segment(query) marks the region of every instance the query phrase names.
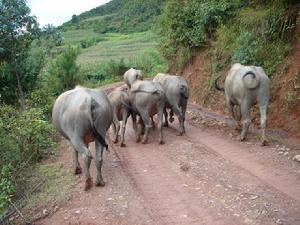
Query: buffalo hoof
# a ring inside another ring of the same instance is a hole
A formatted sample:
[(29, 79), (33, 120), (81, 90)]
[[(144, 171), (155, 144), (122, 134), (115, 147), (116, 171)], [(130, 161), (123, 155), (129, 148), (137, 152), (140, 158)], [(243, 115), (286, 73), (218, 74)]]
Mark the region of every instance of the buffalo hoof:
[(141, 140), (141, 138), (139, 137), (136, 138), (136, 143), (139, 143)]
[(160, 140), (159, 143), (159, 145), (162, 145), (166, 143), (162, 140)]
[(82, 171), (81, 167), (76, 167), (74, 171), (74, 174), (77, 175), (82, 173)]
[(242, 142), (243, 142), (247, 139), (245, 137), (241, 137), (240, 140)]
[(268, 141), (264, 140), (263, 140), (261, 144), (261, 146), (268, 146), (269, 145)]
[(174, 118), (172, 117), (170, 117), (169, 120), (170, 123), (173, 123), (174, 122)]
[(178, 136), (182, 136), (184, 132), (180, 132), (176, 135)]
[(122, 142), (120, 145), (120, 147), (126, 147), (126, 144)]
[(92, 187), (93, 183), (91, 177), (90, 177), (88, 178), (87, 178), (85, 182), (85, 186), (84, 190), (87, 191)]
[(101, 187), (105, 186), (105, 182), (102, 180), (100, 181), (95, 182), (95, 186), (101, 186)]
[(115, 139), (111, 141), (115, 144), (118, 143), (118, 139)]
[(145, 139), (144, 140), (143, 139), (141, 143), (143, 144), (147, 144), (147, 141), (149, 140)]
[(241, 124), (240, 126), (239, 124), (235, 126), (235, 130), (237, 131), (241, 131), (242, 129)]

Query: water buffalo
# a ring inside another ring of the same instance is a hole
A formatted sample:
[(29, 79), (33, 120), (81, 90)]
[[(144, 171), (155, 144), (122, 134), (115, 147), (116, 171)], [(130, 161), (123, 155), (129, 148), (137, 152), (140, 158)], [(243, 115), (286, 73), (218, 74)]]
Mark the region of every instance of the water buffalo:
[(235, 116), (233, 106), (238, 105), (240, 109), (240, 113), (242, 118), (242, 126), (243, 124), (240, 140), (244, 141), (246, 137), (251, 121), (250, 108), (258, 102), (261, 117), (260, 121), (262, 132), (262, 145), (267, 145), (267, 141), (266, 139), (265, 132), (267, 117), (267, 112), (269, 99), (270, 85), (270, 81), (268, 77), (262, 67), (252, 66), (246, 66), (236, 63), (231, 68), (226, 78), (225, 83), (225, 89), (219, 87), (216, 79), (215, 86), (218, 90), (225, 91), (226, 101), (229, 111), (234, 119), (238, 126), (239, 122), (239, 119)]
[(131, 68), (125, 72), (123, 76), (123, 79), (126, 85), (130, 88), (131, 88), (131, 85), (137, 80), (143, 80), (143, 75), (141, 70), (138, 70)]
[[(156, 113), (158, 116), (158, 124), (157, 124), (159, 132), (159, 145), (164, 143), (163, 139), (162, 130), (163, 114), (165, 103), (165, 94), (163, 88), (159, 83), (155, 83), (151, 81), (141, 81), (141, 71), (130, 68), (124, 75), (124, 81), (127, 85), (131, 87), (129, 93), (129, 98), (133, 109), (132, 112), (133, 125), (136, 135), (136, 142), (139, 142), (143, 131), (145, 129), (144, 135), (142, 141), (143, 144), (147, 143), (148, 139), (149, 132), (152, 127), (152, 118)], [(142, 124), (142, 129), (137, 129), (136, 116), (140, 116)]]
[(84, 157), (84, 174), (86, 178), (85, 191), (92, 187), (92, 181), (89, 170), (92, 156), (88, 148), (90, 142), (95, 141), (95, 146), (96, 150), (95, 155), (95, 162), (97, 170), (97, 176), (95, 184), (97, 186), (104, 186), (105, 184), (103, 180), (101, 170), (103, 161), (102, 157), (104, 148), (108, 149), (108, 147), (105, 141), (105, 135), (112, 122), (113, 118), (112, 108), (106, 94), (100, 90), (91, 89), (80, 87), (76, 87), (75, 89), (65, 92), (58, 97), (55, 102), (53, 107), (52, 116), (53, 122), (57, 129), (72, 145), (74, 149), (74, 157), (75, 175), (82, 172), (78, 159), (78, 152)]
[(187, 83), (184, 77), (181, 76), (171, 75), (159, 73), (154, 77), (153, 81), (162, 85), (165, 91), (166, 99), (166, 103), (164, 112), (165, 116), (165, 121), (164, 125), (168, 127), (168, 117), (167, 108), (171, 109), (170, 116), (170, 120), (171, 124), (174, 120), (173, 117), (173, 113), (175, 113), (178, 118), (180, 125), (180, 133), (178, 134), (182, 135), (185, 131), (184, 123), (185, 119), (185, 115), (187, 106), (187, 102), (189, 97), (189, 88)]
[(126, 91), (122, 90), (116, 90), (112, 92), (111, 92), (108, 97), (112, 106), (113, 112), (113, 121), (112, 126), (114, 139), (113, 140), (114, 144), (118, 142), (118, 134), (120, 129), (120, 125), (119, 121), (122, 121), (121, 130), (121, 141), (120, 145), (121, 147), (125, 147), (124, 138), (125, 129), (128, 117), (130, 116), (131, 110), (131, 106), (128, 93)]

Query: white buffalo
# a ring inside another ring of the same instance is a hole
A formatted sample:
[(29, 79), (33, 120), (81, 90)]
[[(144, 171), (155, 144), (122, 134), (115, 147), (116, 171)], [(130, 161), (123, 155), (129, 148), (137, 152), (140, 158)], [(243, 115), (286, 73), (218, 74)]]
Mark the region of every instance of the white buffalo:
[(270, 81), (268, 77), (262, 67), (252, 66), (246, 66), (236, 63), (231, 68), (226, 78), (225, 83), (225, 89), (218, 87), (216, 79), (215, 85), (218, 90), (225, 91), (226, 101), (229, 111), (237, 123), (238, 126), (239, 120), (234, 114), (234, 105), (238, 105), (240, 109), (240, 113), (242, 118), (242, 125), (243, 125), (240, 139), (243, 141), (245, 140), (251, 121), (250, 108), (258, 102), (261, 117), (260, 121), (262, 133), (262, 145), (266, 145), (267, 143), (265, 132), (267, 117), (267, 113), (269, 100), (270, 86)]
[(180, 133), (178, 134), (182, 135), (185, 131), (184, 123), (185, 119), (185, 115), (189, 96), (189, 88), (187, 82), (184, 77), (181, 76), (165, 74), (159, 73), (154, 77), (153, 82), (160, 83), (163, 87), (165, 91), (166, 97), (166, 103), (164, 113), (165, 117), (165, 121), (164, 125), (168, 127), (168, 117), (167, 108), (171, 110), (170, 113), (170, 122), (174, 122), (173, 116), (173, 112), (177, 116), (180, 124)]
[(102, 156), (104, 148), (108, 147), (105, 141), (105, 135), (112, 122), (113, 118), (112, 107), (105, 93), (101, 90), (91, 89), (80, 87), (76, 87), (75, 89), (62, 93), (56, 100), (53, 109), (52, 116), (53, 122), (57, 129), (72, 145), (74, 149), (74, 158), (75, 174), (78, 174), (82, 172), (78, 159), (78, 152), (84, 157), (84, 174), (86, 178), (85, 191), (92, 187), (92, 181), (89, 170), (92, 156), (88, 148), (90, 142), (95, 141), (96, 152), (95, 153), (95, 162), (97, 170), (97, 176), (95, 184), (97, 186), (104, 186), (105, 184), (103, 180), (101, 171), (103, 160)]
[[(130, 87), (129, 96), (130, 102), (132, 106), (132, 112), (133, 125), (136, 135), (136, 142), (139, 142), (141, 138), (141, 135), (145, 129), (144, 135), (142, 141), (143, 144), (147, 143), (150, 130), (153, 126), (152, 122), (152, 118), (156, 113), (158, 116), (158, 120), (159, 140), (159, 144), (164, 144), (162, 130), (163, 115), (165, 103), (165, 93), (163, 87), (159, 83), (155, 83), (151, 81), (142, 81), (142, 74), (140, 70), (132, 69), (132, 68), (124, 74), (124, 82)], [(137, 129), (136, 118), (137, 114), (139, 116), (142, 127), (141, 129)]]

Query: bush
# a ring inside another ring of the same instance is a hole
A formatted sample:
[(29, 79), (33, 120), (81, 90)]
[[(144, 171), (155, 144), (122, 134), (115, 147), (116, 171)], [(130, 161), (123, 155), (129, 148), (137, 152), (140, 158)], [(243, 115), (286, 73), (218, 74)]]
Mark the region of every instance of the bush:
[(236, 62), (247, 64), (252, 64), (264, 67), (268, 74), (274, 73), (277, 67), (282, 61), (289, 49), (288, 42), (291, 38), (294, 30), (298, 11), (296, 9), (294, 1), (277, 0), (272, 2), (259, 0), (255, 1), (245, 1), (239, 0), (231, 1), (227, 0), (217, 1), (211, 1), (207, 0), (199, 1), (194, 0), (190, 1), (172, 0), (167, 2), (167, 5), (161, 19), (161, 28), (160, 32), (163, 36), (160, 45), (160, 49), (171, 65), (176, 68), (184, 66), (193, 54), (196, 49), (204, 45), (210, 40), (214, 41), (212, 52), (213, 64), (218, 64), (218, 66), (214, 66), (213, 77), (218, 73), (219, 64), (223, 64), (223, 67), (231, 63)]
[(80, 47), (84, 49), (85, 48), (87, 48), (97, 44), (98, 43), (102, 41), (103, 41), (107, 40), (103, 37), (100, 37), (96, 38), (90, 38), (83, 40), (80, 41)]
[(193, 49), (204, 45), (208, 39), (212, 37), (217, 27), (225, 22), (233, 16), (235, 11), (241, 4), (239, 0), (231, 1), (224, 0), (220, 1), (196, 1), (196, 0), (185, 2), (178, 0), (173, 0), (168, 2), (162, 17), (161, 20), (161, 28), (160, 33), (164, 36), (160, 44), (160, 48), (163, 54), (173, 66), (175, 61), (181, 61), (183, 65), (193, 54), (186, 54)]
[(15, 187), (12, 180), (12, 168), (11, 164), (7, 164), (9, 165), (5, 165), (0, 168), (0, 215), (2, 215), (6, 208), (8, 207), (11, 200), (15, 191)]
[(113, 60), (105, 61), (93, 64), (89, 64), (85, 65), (80, 68), (80, 73), (85, 85), (89, 87), (97, 87), (102, 85), (105, 84), (114, 82), (122, 80), (122, 76), (128, 68), (126, 64), (123, 59), (119, 60)]
[(44, 74), (42, 74), (42, 81), (43, 79), (42, 86), (52, 95), (57, 96), (62, 92), (73, 88), (81, 82), (81, 78), (79, 72), (79, 67), (76, 63), (76, 61), (79, 51), (77, 47), (68, 46), (63, 52), (63, 53), (54, 59), (50, 61), (45, 70)]
[(146, 49), (137, 57), (130, 60), (129, 59), (129, 63), (130, 67), (132, 67), (140, 69), (146, 74), (150, 75), (154, 75), (158, 73), (159, 72), (165, 72), (167, 69), (167, 64), (164, 58), (160, 55), (158, 51), (154, 49)]
[(17, 182), (20, 177), (18, 177), (20, 169), (25, 167), (40, 160), (42, 157), (51, 153), (55, 144), (54, 140), (55, 136), (55, 132), (54, 128), (44, 117), (42, 109), (33, 108), (20, 112), (11, 106), (3, 105), (0, 108), (0, 212), (1, 214), (10, 201), (13, 195)]
[(95, 87), (100, 86), (104, 84), (119, 81), (123, 79), (123, 75), (128, 69), (132, 67), (137, 68), (143, 70), (145, 75), (153, 75), (159, 72), (164, 72), (168, 69), (165, 59), (161, 56), (157, 50), (150, 49), (146, 49), (146, 50), (136, 57), (130, 59), (126, 61), (124, 59), (116, 60), (112, 60), (100, 62), (95, 64), (91, 64), (85, 65), (80, 68), (80, 72), (81, 76), (84, 81), (84, 85), (91, 87)]
[(27, 106), (30, 108), (37, 108), (41, 110), (44, 117), (49, 120), (51, 117), (52, 108), (55, 100), (55, 97), (51, 95), (43, 88), (39, 89), (37, 89), (32, 91), (28, 97), (27, 100)]
[(275, 10), (273, 6), (260, 9), (246, 8), (241, 9), (236, 18), (233, 19), (224, 25), (218, 28), (216, 34), (217, 38), (213, 50), (213, 54), (214, 64), (221, 62), (226, 65), (232, 63), (237, 62), (250, 65), (262, 66), (269, 75), (271, 75), (275, 72), (277, 67), (283, 60), (289, 50), (289, 45), (285, 42), (285, 38), (278, 34), (283, 32), (279, 25), (283, 18), (284, 8), (277, 7)]

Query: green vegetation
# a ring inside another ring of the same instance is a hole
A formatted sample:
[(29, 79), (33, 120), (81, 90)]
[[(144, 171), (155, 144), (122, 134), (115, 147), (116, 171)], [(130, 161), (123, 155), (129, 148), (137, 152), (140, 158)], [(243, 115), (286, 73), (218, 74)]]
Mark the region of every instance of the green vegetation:
[(0, 215), (3, 213), (5, 208), (10, 205), (17, 186), (22, 175), (23, 170), (33, 163), (39, 161), (44, 156), (50, 154), (53, 150), (55, 145), (54, 140), (55, 133), (53, 127), (44, 117), (42, 110), (38, 108), (32, 108), (22, 111), (21, 113), (11, 106), (1, 105), (0, 110), (0, 168)]
[(39, 37), (43, 33), (38, 28), (34, 17), (30, 16), (30, 10), (26, 5), (26, 1), (22, 0), (2, 0), (0, 6), (0, 10), (2, 13), (0, 19), (0, 75), (1, 79), (0, 88), (0, 187), (0, 216), (4, 213), (6, 208), (11, 205), (12, 200), (17, 189), (18, 182), (22, 171), (30, 165), (40, 160), (42, 156), (46, 155), (53, 150), (54, 142), (54, 130), (52, 126), (46, 119), (42, 109), (38, 108), (26, 108), (26, 96), (36, 88), (38, 75), (43, 65), (45, 57), (45, 52), (41, 50), (34, 44), (33, 40)]
[(97, 7), (78, 16), (73, 15), (72, 20), (64, 24), (60, 29), (85, 29), (89, 28), (93, 29), (96, 33), (107, 33), (111, 32), (126, 33), (146, 31), (153, 27), (153, 24), (155, 24), (157, 18), (161, 13), (165, 1), (159, 0), (150, 0), (146, 1), (138, 0), (129, 0), (125, 1), (119, 0), (113, 0), (103, 6)]
[(0, 41), (0, 58), (1, 62), (5, 62), (4, 68), (3, 70), (7, 71), (6, 76), (2, 76), (5, 82), (10, 83), (14, 82), (17, 83), (17, 86), (10, 86), (16, 92), (19, 99), (20, 108), (25, 109), (24, 82), (23, 81), (26, 75), (23, 72), (24, 68), (24, 64), (23, 62), (26, 57), (29, 46), (32, 41), (36, 36), (38, 31), (37, 27), (37, 23), (34, 17), (30, 16), (30, 9), (26, 5), (26, 1), (22, 0), (16, 0), (12, 1), (8, 0), (2, 0), (0, 6), (1, 15), (0, 20), (0, 31), (1, 36)]
[(263, 67), (270, 76), (275, 72), (278, 65), (281, 64), (289, 50), (288, 38), (291, 36), (292, 27), (286, 26), (281, 27), (286, 17), (286, 8), (282, 3), (275, 6), (263, 6), (260, 10), (249, 7), (245, 7), (240, 10), (235, 17), (234, 22), (230, 21), (217, 29), (217, 36), (216, 43), (214, 47), (214, 54), (215, 59), (221, 59), (222, 61), (237, 62), (244, 64), (252, 64)]
[[(0, 4), (1, 12), (5, 12), (0, 18), (0, 161), (0, 219), (12, 207), (12, 203), (24, 196), (28, 196), (27, 191), (31, 189), (32, 184), (41, 178), (45, 178), (46, 182), (40, 187), (38, 196), (33, 195), (30, 199), (28, 205), (43, 201), (45, 205), (49, 199), (56, 196), (62, 190), (62, 186), (69, 188), (73, 181), (70, 174), (66, 174), (60, 165), (56, 163), (46, 165), (38, 164), (42, 159), (51, 155), (55, 152), (56, 145), (55, 132), (50, 120), (54, 99), (63, 92), (79, 84), (91, 87), (98, 87), (105, 84), (121, 80), (123, 73), (131, 67), (142, 69), (146, 75), (150, 75), (167, 70), (167, 63), (156, 48), (159, 38), (153, 32), (149, 31), (161, 10), (164, 1), (152, 0), (145, 3), (139, 0), (130, 0), (124, 1), (116, 0), (78, 16), (74, 15), (70, 21), (58, 29), (50, 25), (38, 29), (34, 16), (30, 17), (30, 12), (25, 0), (3, 0)], [(62, 175), (66, 178), (69, 185), (65, 186), (66, 180), (61, 179)], [(123, 33), (108, 33), (114, 31)]]
[(90, 87), (97, 87), (105, 84), (123, 80), (122, 79), (122, 76), (128, 69), (132, 67), (141, 69), (145, 74), (145, 76), (152, 76), (160, 72), (165, 72), (167, 69), (167, 64), (163, 57), (159, 53), (156, 49), (150, 49), (145, 49), (140, 53), (136, 56), (129, 57), (113, 60), (115, 59), (111, 59), (107, 61), (99, 61), (99, 62), (83, 64), (80, 69), (80, 73), (84, 80), (83, 85)]
[(42, 203), (51, 202), (57, 202), (66, 201), (70, 199), (72, 191), (72, 187), (74, 186), (76, 179), (72, 171), (65, 169), (61, 163), (57, 162), (53, 162), (46, 164), (40, 164), (36, 165), (34, 170), (30, 173), (24, 174), (24, 180), (25, 184), (31, 181), (39, 180), (40, 181), (44, 181), (38, 188), (38, 192), (31, 195), (27, 196), (26, 201), (21, 203), (25, 205), (27, 209), (33, 207)]
[(79, 75), (79, 68), (76, 63), (76, 59), (79, 53), (78, 48), (69, 46), (68, 45), (61, 54), (55, 58), (49, 61), (49, 63), (45, 66), (45, 70), (41, 74), (42, 78), (42, 82), (41, 86), (46, 88), (46, 92), (53, 96), (57, 96), (64, 91), (70, 89), (74, 88), (78, 84), (80, 84), (81, 79)]
[(217, 1), (208, 1), (208, 0), (184, 2), (180, 0), (170, 0), (167, 4), (161, 20), (161, 30), (165, 30), (160, 46), (163, 54), (169, 61), (172, 66), (181, 67), (189, 60), (195, 50), (205, 46), (209, 40), (214, 40), (211, 53), (213, 61), (213, 78), (226, 66), (231, 63), (238, 62), (245, 64), (252, 64), (265, 67), (264, 68), (269, 75), (273, 74), (288, 52), (289, 48), (288, 42), (294, 29), (298, 13), (297, 10), (292, 11), (294, 2), (279, 0), (268, 3), (264, 1), (251, 1), (247, 2), (240, 0), (231, 1), (227, 0)]
[[(73, 15), (71, 20), (58, 28), (49, 25), (41, 29), (38, 28), (35, 18), (31, 16), (25, 0), (2, 0), (0, 4), (1, 15), (0, 20), (0, 166), (0, 214), (4, 213), (21, 191), (26, 193), (26, 185), (21, 188), (26, 168), (35, 168), (33, 176), (46, 176), (51, 181), (42, 187), (42, 192), (46, 195), (50, 195), (52, 185), (62, 187), (53, 181), (60, 176), (65, 176), (70, 184), (69, 174), (64, 174), (57, 163), (46, 166), (35, 164), (55, 150), (55, 133), (50, 121), (51, 111), (55, 97), (79, 84), (89, 87), (98, 87), (105, 84), (121, 80), (124, 72), (131, 67), (142, 69), (146, 76), (168, 71), (168, 64), (174, 68), (182, 68), (198, 49), (210, 47), (208, 57), (212, 57), (212, 72), (208, 86), (212, 84), (215, 78), (231, 63), (238, 62), (263, 66), (270, 76), (275, 72), (277, 67), (284, 59), (290, 48), (289, 43), (294, 31), (298, 11), (293, 8), (297, 1), (235, 0), (170, 0), (166, 1), (156, 0), (113, 0), (105, 5), (93, 9), (80, 15)], [(288, 102), (295, 100), (291, 92), (286, 97)], [(48, 201), (45, 195), (43, 200)]]
[(107, 61), (112, 59), (116, 60), (117, 59), (137, 57), (140, 53), (146, 49), (150, 48), (154, 49), (157, 44), (156, 40), (159, 38), (150, 32), (143, 32), (141, 33), (121, 34), (117, 34), (111, 33), (102, 36), (104, 40), (93, 46), (89, 48), (83, 50), (78, 58), (78, 63), (82, 65), (89, 63), (93, 63), (101, 61)]
[(169, 61), (172, 65), (178, 68), (182, 67), (189, 60), (192, 55), (194, 50), (199, 47), (204, 46), (209, 39), (212, 38), (217, 27), (233, 16), (234, 11), (240, 7), (240, 3), (238, 0), (232, 1), (223, 0), (219, 1), (215, 0), (211, 1), (198, 1), (194, 0), (192, 1), (170, 0), (167, 4), (160, 22), (161, 23), (160, 32), (163, 36), (160, 46), (160, 48), (163, 54)]
[[(80, 68), (79, 71), (79, 76), (83, 85), (90, 87), (96, 87), (105, 84), (121, 80), (125, 71), (132, 67), (142, 69), (146, 75), (153, 75), (159, 72), (165, 72), (167, 69), (167, 63), (156, 48), (159, 39), (157, 35), (149, 31), (136, 33), (124, 34), (115, 33), (101, 34), (96, 33), (89, 29), (87, 30), (71, 30), (63, 33), (64, 38), (63, 45), (73, 44), (73, 45), (77, 44), (81, 49), (76, 61)], [(91, 46), (83, 48), (82, 43), (88, 42), (88, 40), (101, 40), (94, 43)]]

